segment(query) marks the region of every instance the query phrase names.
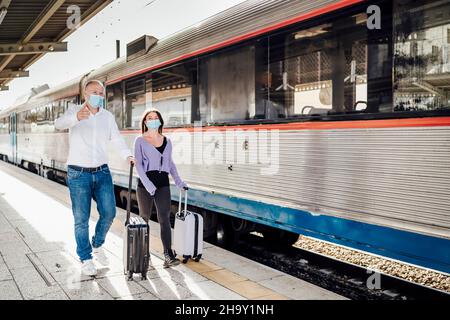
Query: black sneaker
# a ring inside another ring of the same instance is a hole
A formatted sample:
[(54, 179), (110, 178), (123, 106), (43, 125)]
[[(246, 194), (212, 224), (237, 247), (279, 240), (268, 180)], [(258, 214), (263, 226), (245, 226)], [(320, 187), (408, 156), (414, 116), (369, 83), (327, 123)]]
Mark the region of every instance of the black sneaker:
[(164, 263), (163, 267), (166, 268), (180, 264), (180, 262), (174, 255), (172, 251), (173, 250), (169, 250), (164, 252)]

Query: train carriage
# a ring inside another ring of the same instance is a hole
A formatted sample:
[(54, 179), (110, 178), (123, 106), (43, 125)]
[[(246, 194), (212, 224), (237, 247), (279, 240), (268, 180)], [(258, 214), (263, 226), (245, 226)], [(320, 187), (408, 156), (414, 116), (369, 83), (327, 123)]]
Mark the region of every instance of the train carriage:
[[(140, 117), (145, 109), (155, 107), (161, 111), (166, 122), (166, 133), (174, 142), (174, 155), (181, 175), (192, 188), (192, 204), (205, 214), (206, 235), (220, 234), (232, 240), (239, 233), (260, 230), (268, 239), (291, 242), (302, 234), (450, 273), (450, 8), (448, 1), (417, 1), (405, 0), (383, 1), (336, 0), (304, 1), (257, 1), (249, 0), (165, 39), (159, 40), (147, 35), (130, 44), (126, 56), (69, 82), (42, 92), (0, 113), (0, 152), (4, 159), (53, 177), (64, 174), (68, 148), (67, 132), (55, 131), (52, 123), (72, 103), (81, 103), (80, 88), (87, 79), (100, 79), (107, 84), (107, 109), (113, 113), (130, 148), (139, 132)], [(115, 184), (119, 188), (127, 185), (127, 166), (111, 149), (110, 162)], [(175, 201), (177, 193), (173, 188), (172, 195)]]

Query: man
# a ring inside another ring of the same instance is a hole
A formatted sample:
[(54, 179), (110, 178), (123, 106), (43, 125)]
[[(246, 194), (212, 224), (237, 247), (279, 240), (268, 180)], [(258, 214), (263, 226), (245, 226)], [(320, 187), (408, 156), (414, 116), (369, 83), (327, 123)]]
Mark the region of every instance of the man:
[[(112, 179), (107, 163), (107, 145), (110, 141), (120, 153), (122, 157), (130, 163), (134, 161), (131, 153), (119, 131), (113, 115), (105, 109), (105, 88), (101, 81), (89, 80), (84, 87), (85, 104), (75, 106), (69, 109), (63, 116), (56, 120), (55, 129), (69, 129), (69, 154), (67, 162), (67, 183), (69, 188), (74, 218), (77, 253), (82, 263), (82, 273), (89, 276), (96, 276), (97, 270), (92, 258), (92, 251), (99, 262), (105, 266), (108, 262), (102, 246), (116, 214), (116, 208), (114, 191)], [(89, 237), (89, 222), (92, 198), (96, 201), (100, 218), (97, 223), (91, 245)]]

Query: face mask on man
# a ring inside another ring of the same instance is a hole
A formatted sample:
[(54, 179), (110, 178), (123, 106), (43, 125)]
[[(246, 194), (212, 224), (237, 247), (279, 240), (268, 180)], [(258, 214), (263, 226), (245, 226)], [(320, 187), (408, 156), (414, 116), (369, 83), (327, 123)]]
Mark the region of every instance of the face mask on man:
[(104, 97), (99, 95), (91, 94), (89, 97), (89, 104), (94, 108), (103, 108), (104, 106)]
[(153, 120), (148, 120), (147, 119), (146, 124), (148, 128), (148, 129), (152, 130), (156, 130), (160, 127), (161, 123), (159, 119), (155, 119)]

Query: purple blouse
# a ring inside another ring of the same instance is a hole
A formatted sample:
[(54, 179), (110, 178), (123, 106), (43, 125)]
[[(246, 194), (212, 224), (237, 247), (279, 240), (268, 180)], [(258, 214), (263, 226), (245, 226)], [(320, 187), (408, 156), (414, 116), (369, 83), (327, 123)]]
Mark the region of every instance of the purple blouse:
[(150, 194), (154, 195), (156, 188), (154, 184), (149, 179), (146, 174), (147, 171), (155, 170), (170, 173), (174, 180), (177, 187), (182, 188), (188, 185), (179, 177), (177, 170), (172, 158), (172, 145), (171, 140), (167, 138), (167, 144), (162, 154), (151, 144), (145, 140), (142, 136), (136, 137), (134, 148), (135, 165), (139, 176), (143, 185)]

